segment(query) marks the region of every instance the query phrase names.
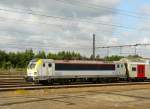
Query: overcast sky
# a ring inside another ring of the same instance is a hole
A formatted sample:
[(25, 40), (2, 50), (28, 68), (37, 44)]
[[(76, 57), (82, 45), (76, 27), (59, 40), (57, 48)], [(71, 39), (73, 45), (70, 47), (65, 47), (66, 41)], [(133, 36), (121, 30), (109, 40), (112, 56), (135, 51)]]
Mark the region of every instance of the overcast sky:
[[(92, 52), (92, 33), (96, 34), (96, 46), (122, 45), (125, 44), (146, 43), (150, 43), (150, 19), (150, 0), (85, 0), (23, 0), (0, 0), (0, 49), (8, 51), (21, 51), (26, 49), (31, 48), (37, 52), (40, 50), (45, 50), (48, 52), (56, 52), (64, 50), (68, 50), (80, 52), (84, 55), (89, 56)], [(150, 53), (149, 47), (138, 48), (138, 53), (143, 56), (148, 57)], [(97, 49), (96, 53), (102, 56), (106, 55), (107, 53), (105, 49)], [(134, 48), (125, 48), (121, 51), (124, 53), (133, 53)], [(119, 49), (110, 49), (110, 55), (120, 53)]]

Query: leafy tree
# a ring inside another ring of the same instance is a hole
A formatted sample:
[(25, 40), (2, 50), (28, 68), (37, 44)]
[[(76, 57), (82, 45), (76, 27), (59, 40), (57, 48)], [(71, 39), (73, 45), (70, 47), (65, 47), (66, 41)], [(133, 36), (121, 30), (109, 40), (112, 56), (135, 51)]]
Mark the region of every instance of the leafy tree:
[(127, 56), (127, 58), (143, 58), (141, 56), (137, 55), (131, 55)]
[(46, 55), (45, 51), (39, 51), (39, 53), (35, 55), (35, 58), (41, 58), (46, 59), (47, 58)]
[(1, 51), (0, 49), (0, 67), (4, 66), (3, 65), (3, 63), (4, 63), (8, 60), (8, 56), (6, 52), (5, 51)]
[(114, 55), (112, 56), (108, 57), (110, 56), (108, 56), (103, 59), (106, 61), (118, 61), (123, 58), (125, 57), (121, 56)]

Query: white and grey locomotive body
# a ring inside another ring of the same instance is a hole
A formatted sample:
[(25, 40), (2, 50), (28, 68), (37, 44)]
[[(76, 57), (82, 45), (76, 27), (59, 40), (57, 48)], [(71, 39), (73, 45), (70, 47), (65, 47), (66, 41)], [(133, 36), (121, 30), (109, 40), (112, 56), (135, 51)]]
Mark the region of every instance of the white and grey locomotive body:
[[(110, 80), (113, 79), (115, 80), (119, 78), (124, 78), (126, 75), (125, 67), (124, 64), (120, 63), (116, 64), (117, 63), (109, 63), (93, 61), (56, 61), (49, 59), (35, 59), (30, 62), (27, 69), (27, 75), (26, 79), (29, 81), (37, 81), (35, 82), (42, 81), (48, 81), (48, 82), (60, 80), (65, 80), (74, 81), (78, 79), (88, 81), (92, 80), (92, 81), (96, 80), (95, 81), (106, 79)], [(118, 65), (122, 67), (117, 67)]]
[(150, 64), (146, 62), (148, 61), (140, 62), (123, 62), (125, 61), (113, 62), (109, 63), (98, 61), (76, 61), (70, 60), (72, 61), (58, 60), (60, 61), (49, 59), (33, 59), (35, 60), (31, 60), (28, 66), (27, 71), (26, 81), (43, 82), (51, 82), (49, 83), (56, 82), (71, 82), (79, 80), (84, 81), (94, 81), (94, 82), (106, 80), (110, 81), (115, 80), (119, 80), (119, 79), (123, 80), (138, 79), (142, 79), (142, 80), (150, 78)]

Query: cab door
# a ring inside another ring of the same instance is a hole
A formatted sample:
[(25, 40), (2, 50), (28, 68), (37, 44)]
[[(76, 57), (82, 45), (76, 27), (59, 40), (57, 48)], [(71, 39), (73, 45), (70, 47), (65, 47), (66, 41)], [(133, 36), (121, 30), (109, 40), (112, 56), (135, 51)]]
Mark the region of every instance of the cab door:
[(116, 64), (116, 74), (119, 75), (120, 75), (120, 64), (118, 64), (120, 63)]
[(41, 70), (41, 76), (47, 76), (47, 71), (48, 73), (47, 67), (47, 63), (43, 62)]
[(120, 77), (125, 77), (126, 73), (126, 71), (125, 64), (121, 63), (119, 64), (117, 64), (116, 67), (116, 74)]
[(145, 78), (145, 65), (137, 65), (137, 77), (140, 78)]
[(53, 64), (49, 62), (48, 64), (47, 62), (47, 72), (48, 76), (54, 76), (52, 75), (53, 73)]

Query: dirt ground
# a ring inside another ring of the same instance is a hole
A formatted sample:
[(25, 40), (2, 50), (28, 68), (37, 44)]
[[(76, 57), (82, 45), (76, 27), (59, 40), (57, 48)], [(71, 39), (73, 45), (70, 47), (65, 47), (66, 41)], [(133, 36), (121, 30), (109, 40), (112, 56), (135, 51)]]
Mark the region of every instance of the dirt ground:
[(76, 89), (78, 88), (62, 89), (56, 89), (36, 90), (26, 91), (24, 90), (20, 90), (8, 92), (0, 92), (0, 109), (150, 109), (150, 85), (144, 85), (140, 86), (136, 85), (138, 86), (114, 86), (90, 88), (82, 88)]

